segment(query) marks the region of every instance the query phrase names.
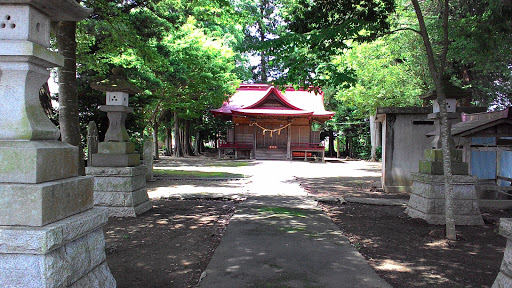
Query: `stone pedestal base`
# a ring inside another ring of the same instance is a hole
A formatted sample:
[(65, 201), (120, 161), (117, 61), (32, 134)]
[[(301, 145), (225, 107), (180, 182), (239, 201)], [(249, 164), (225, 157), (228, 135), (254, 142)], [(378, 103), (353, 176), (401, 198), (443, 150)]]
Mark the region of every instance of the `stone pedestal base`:
[(499, 232), (502, 236), (507, 238), (506, 248), (500, 269), (496, 279), (491, 288), (505, 288), (512, 287), (512, 218), (501, 218)]
[[(406, 212), (411, 218), (420, 218), (425, 220), (430, 224), (445, 224), (445, 204), (444, 181), (444, 176), (419, 173), (412, 173), (413, 184), (412, 191)], [(452, 184), (454, 194), (455, 210), (455, 225), (483, 225), (484, 223), (480, 213), (475, 190), (475, 176), (455, 175), (454, 174)]]
[(134, 167), (140, 165), (140, 154), (136, 153), (135, 148), (135, 144), (130, 142), (102, 142), (98, 144), (98, 153), (93, 155), (91, 163), (91, 166), (98, 167)]
[(108, 208), (109, 212), (109, 216), (120, 217), (134, 217), (147, 211), (152, 207), (147, 194), (146, 185), (146, 167), (142, 165), (135, 167), (87, 167), (86, 170), (87, 175), (94, 176), (94, 202), (95, 206), (104, 207)]
[(0, 287), (116, 287), (116, 283), (105, 261), (105, 242), (102, 227), (108, 220), (108, 213), (105, 209), (93, 208), (62, 220), (40, 227), (0, 226)]

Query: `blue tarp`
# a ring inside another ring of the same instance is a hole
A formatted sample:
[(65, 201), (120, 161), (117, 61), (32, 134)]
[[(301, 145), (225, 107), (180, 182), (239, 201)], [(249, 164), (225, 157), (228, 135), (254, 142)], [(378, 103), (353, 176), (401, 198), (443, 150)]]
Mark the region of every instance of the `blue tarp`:
[[(496, 179), (496, 152), (488, 151), (472, 151), (471, 158), (471, 174), (478, 177), (480, 179)], [(492, 137), (472, 137), (472, 144), (487, 145), (496, 145), (496, 138)]]

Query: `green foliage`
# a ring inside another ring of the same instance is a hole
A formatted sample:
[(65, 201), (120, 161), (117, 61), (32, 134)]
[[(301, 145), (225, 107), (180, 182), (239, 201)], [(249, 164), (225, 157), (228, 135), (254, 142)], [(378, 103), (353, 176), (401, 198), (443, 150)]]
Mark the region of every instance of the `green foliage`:
[(333, 62), (341, 67), (348, 67), (354, 71), (357, 79), (356, 83), (351, 87), (339, 90), (334, 97), (345, 104), (353, 106), (358, 119), (363, 119), (374, 113), (377, 107), (394, 106), (400, 107), (405, 106), (414, 106), (422, 104), (419, 97), (427, 88), (426, 64), (423, 57), (418, 57), (421, 50), (415, 34), (403, 31), (383, 37), (370, 43), (353, 43), (350, 50)]
[(212, 167), (242, 167), (249, 166), (249, 162), (235, 161), (230, 162), (226, 161), (221, 161), (223, 162), (219, 162), (206, 165)]
[[(77, 50), (80, 117), (83, 132), (89, 120), (96, 120), (102, 138), (107, 126), (106, 115), (97, 110), (98, 105), (104, 104), (104, 94), (90, 89), (90, 83), (107, 78), (113, 67), (123, 67), (129, 77), (143, 92), (130, 97), (130, 105), (135, 109), (127, 121), (128, 133), (140, 141), (151, 136), (147, 127), (156, 121), (162, 121), (162, 126), (172, 127), (172, 112), (177, 111), (180, 119), (190, 120), (193, 130), (206, 140), (215, 139), (218, 131), (225, 131), (226, 121), (211, 117), (207, 110), (218, 107), (233, 93), (240, 80), (261, 81), (267, 77), (276, 84), (292, 84), (298, 86), (322, 86), (327, 108), (336, 112), (336, 117), (321, 127), (325, 131), (342, 131), (353, 154), (366, 155), (367, 134), (364, 120), (380, 106), (405, 106), (422, 104), (417, 96), (432, 88), (421, 38), (411, 30), (417, 30), (417, 20), (408, 0), (386, 0), (356, 1), (312, 0), (192, 0), (129, 0), (83, 0), (83, 4), (94, 9), (94, 14), (77, 25)], [(455, 84), (473, 89), (474, 102), (484, 104), (507, 105), (512, 97), (511, 53), (512, 49), (512, 5), (500, 0), (452, 0), (450, 8), (450, 49), (448, 55), (448, 71)], [(441, 32), (439, 3), (426, 1), (423, 6), (435, 53), (440, 53)], [(251, 66), (249, 57), (264, 59), (265, 65)]]
[(288, 32), (275, 39), (268, 42), (267, 46), (272, 47), (277, 62), (281, 63), (283, 74), (277, 82), (291, 83), (305, 87), (314, 86), (323, 86), (328, 85), (341, 87), (353, 82), (354, 78), (351, 70), (332, 64), (333, 57), (341, 55), (348, 49), (350, 41), (371, 41), (389, 29), (389, 16), (394, 10), (394, 0), (350, 1), (319, 0), (315, 1), (299, 0), (287, 10), (285, 17)]
[[(499, 107), (509, 105), (512, 98), (512, 89), (510, 84), (512, 80), (512, 69), (510, 65), (512, 61), (512, 5), (506, 1), (496, 0), (473, 0), (469, 1), (451, 0), (449, 4), (449, 12), (448, 33), (449, 43), (445, 75), (450, 77), (454, 84), (461, 87), (469, 88), (472, 93), (472, 103), (482, 106), (495, 105)], [(437, 2), (426, 2), (422, 3), (425, 20), (435, 55), (440, 55), (443, 33), (440, 15), (444, 13), (441, 5)], [(414, 10), (408, 4), (402, 4), (400, 23), (402, 27), (417, 27), (417, 21), (413, 16)], [(425, 52), (418, 51), (417, 55), (424, 57)], [(435, 63), (439, 67), (440, 63)]]
[(104, 134), (106, 129), (102, 115), (96, 109), (105, 96), (90, 89), (90, 83), (105, 79), (113, 67), (123, 67), (129, 79), (144, 92), (130, 97), (130, 106), (134, 107), (134, 112), (127, 121), (127, 129), (139, 140), (150, 137), (149, 132), (144, 128), (159, 120), (160, 113), (170, 110), (179, 112), (179, 117), (183, 119), (201, 119), (208, 109), (220, 106), (235, 90), (239, 82), (235, 69), (238, 62), (242, 62), (241, 58), (236, 56), (230, 47), (242, 39), (241, 29), (231, 16), (234, 12), (229, 2), (201, 0), (191, 1), (172, 0), (148, 1), (121, 1), (90, 0), (83, 1), (85, 5), (94, 9), (94, 15), (79, 23), (77, 34), (78, 71), (81, 94), (83, 100), (81, 114), (87, 115), (84, 120), (95, 120), (102, 123), (99, 127), (100, 134)]
[(198, 132), (203, 140), (207, 142), (212, 141), (216, 141), (218, 137), (225, 138), (227, 129), (232, 126), (232, 122), (225, 120), (227, 119), (214, 117), (211, 113), (205, 113), (201, 121), (195, 125), (193, 132)]
[(188, 22), (184, 25), (176, 32), (166, 37), (161, 43), (167, 47), (170, 58), (179, 63), (178, 69), (180, 78), (171, 89), (172, 93), (175, 98), (167, 96), (166, 101), (167, 107), (183, 111), (181, 116), (186, 119), (194, 119), (199, 117), (208, 109), (221, 106), (223, 102), (228, 99), (228, 96), (233, 94), (239, 82), (235, 74), (232, 73), (235, 67), (233, 51), (228, 47), (224, 45), (223, 41), (213, 38), (209, 38), (202, 29), (198, 29), (194, 18), (189, 18)]
[(339, 102), (333, 119), (325, 123), (325, 129), (337, 131), (337, 135), (340, 139), (340, 144), (338, 148), (341, 152), (341, 156), (362, 159), (369, 159), (371, 155), (371, 144), (369, 123), (366, 119), (367, 116), (361, 116), (356, 107), (342, 102)]
[(451, 43), (448, 55), (449, 66), (452, 77), (460, 86), (471, 86), (473, 93), (473, 100), (482, 105), (494, 104), (500, 106), (510, 105), (512, 98), (512, 69), (511, 65), (512, 61), (512, 6), (510, 2), (497, 0), (461, 1), (452, 1), (452, 17), (450, 21), (450, 37)]
[[(269, 40), (277, 37), (283, 32), (285, 25), (282, 19), (284, 7), (289, 0), (239, 0), (234, 2), (235, 8), (240, 16), (241, 24), (244, 28), (244, 36), (243, 41), (239, 42), (235, 49), (248, 58), (252, 58), (253, 62), (248, 62), (246, 68), (249, 73), (249, 78), (243, 80), (265, 83), (278, 77), (281, 75), (282, 70), (278, 63), (275, 62), (271, 47), (267, 47), (264, 43)], [(254, 63), (255, 59), (259, 59), (259, 63)]]

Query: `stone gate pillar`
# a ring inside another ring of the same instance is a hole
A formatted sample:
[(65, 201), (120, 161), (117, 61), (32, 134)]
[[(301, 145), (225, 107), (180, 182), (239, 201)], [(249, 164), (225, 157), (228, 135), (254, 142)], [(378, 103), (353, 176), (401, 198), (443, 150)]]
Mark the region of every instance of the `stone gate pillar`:
[(48, 68), (63, 65), (63, 56), (50, 51), (50, 21), (78, 21), (86, 17), (92, 11), (82, 7), (73, 0), (11, 0), (0, 2), (0, 287), (116, 287), (115, 282), (105, 261), (105, 243), (102, 227), (108, 219), (107, 210), (93, 208), (93, 177), (78, 176), (78, 148), (59, 141), (59, 131), (45, 115), (39, 101), (39, 88), (50, 78)]
[(144, 149), (143, 157), (143, 161), (144, 167), (145, 165), (147, 169), (146, 174), (146, 180), (147, 182), (151, 182), (155, 181), (153, 175), (153, 155), (155, 148), (154, 149), (155, 146), (153, 141), (146, 141), (144, 142), (143, 151)]

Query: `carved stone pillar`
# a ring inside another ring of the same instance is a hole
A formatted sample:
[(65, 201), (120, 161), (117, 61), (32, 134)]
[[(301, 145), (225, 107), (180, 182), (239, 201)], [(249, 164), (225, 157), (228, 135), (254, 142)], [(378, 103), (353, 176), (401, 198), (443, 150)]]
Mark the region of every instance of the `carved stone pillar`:
[(86, 17), (91, 11), (82, 7), (75, 0), (11, 0), (0, 2), (0, 164), (0, 241), (0, 287), (116, 287), (115, 282), (106, 263), (105, 244), (102, 227), (107, 221), (107, 210), (93, 208), (93, 178), (78, 176), (78, 148), (59, 141), (59, 131), (45, 115), (39, 101), (39, 89), (48, 79), (50, 74), (47, 68), (63, 65), (64, 60), (62, 56), (50, 50), (50, 21), (78, 21)]

